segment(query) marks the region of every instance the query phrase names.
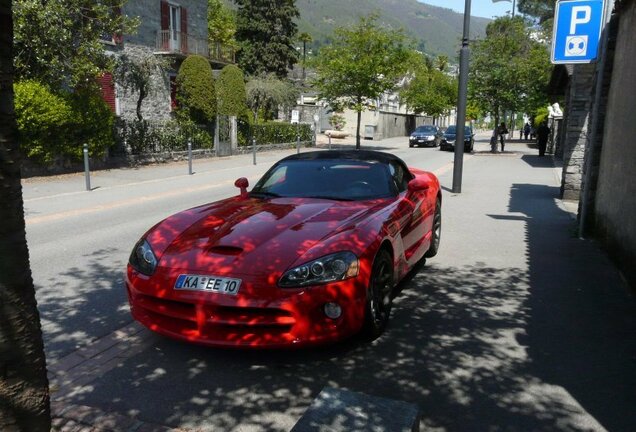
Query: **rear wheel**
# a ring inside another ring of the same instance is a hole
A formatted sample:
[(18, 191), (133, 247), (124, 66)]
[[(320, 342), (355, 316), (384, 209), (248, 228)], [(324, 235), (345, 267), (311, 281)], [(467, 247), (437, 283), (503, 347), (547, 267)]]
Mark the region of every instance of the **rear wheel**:
[(364, 336), (371, 340), (375, 339), (382, 334), (386, 327), (388, 322), (392, 306), (393, 274), (393, 262), (390, 254), (387, 250), (383, 249), (378, 252), (374, 261), (369, 286), (367, 292), (365, 319), (363, 330)]
[(432, 229), (431, 240), (429, 248), (424, 256), (428, 258), (434, 257), (438, 252), (441, 236), (441, 225), (442, 221), (441, 212), (441, 200), (437, 197)]

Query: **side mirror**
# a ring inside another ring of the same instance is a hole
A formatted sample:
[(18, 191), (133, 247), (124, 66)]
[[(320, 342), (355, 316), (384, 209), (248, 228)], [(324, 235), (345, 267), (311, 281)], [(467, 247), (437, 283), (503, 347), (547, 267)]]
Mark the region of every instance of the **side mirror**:
[(420, 178), (416, 178), (411, 180), (410, 180), (408, 184), (408, 190), (411, 192), (424, 191), (428, 189), (429, 189), (429, 184), (427, 180)]
[(247, 189), (249, 185), (249, 182), (247, 178), (243, 177), (242, 177), (238, 179), (237, 179), (234, 184), (237, 188), (240, 188), (240, 196), (244, 198), (248, 197)]

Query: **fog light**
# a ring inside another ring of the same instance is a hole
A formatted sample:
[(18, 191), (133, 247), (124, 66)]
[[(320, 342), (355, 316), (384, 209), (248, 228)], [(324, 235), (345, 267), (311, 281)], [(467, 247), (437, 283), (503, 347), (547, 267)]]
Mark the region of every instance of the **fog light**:
[(339, 304), (333, 302), (329, 302), (324, 305), (324, 312), (327, 317), (331, 319), (337, 319), (341, 316), (342, 312), (342, 309)]

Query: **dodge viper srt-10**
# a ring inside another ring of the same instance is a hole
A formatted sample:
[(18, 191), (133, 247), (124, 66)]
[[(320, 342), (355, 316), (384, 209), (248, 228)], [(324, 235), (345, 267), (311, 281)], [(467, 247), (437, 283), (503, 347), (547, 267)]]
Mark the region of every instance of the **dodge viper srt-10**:
[(271, 167), (249, 192), (247, 178), (239, 178), (235, 184), (240, 190), (240, 195), (178, 213), (155, 225), (134, 245), (126, 275), (126, 286), (133, 317), (151, 330), (171, 338), (212, 346), (241, 347), (287, 347), (312, 345), (336, 341), (361, 332), (370, 339), (379, 336), (385, 328), (391, 311), (394, 287), (421, 258), (435, 256), (439, 247), (441, 228), (441, 193), (438, 179), (431, 173), (407, 167), (403, 161), (391, 154), (371, 151), (314, 151), (286, 157)]

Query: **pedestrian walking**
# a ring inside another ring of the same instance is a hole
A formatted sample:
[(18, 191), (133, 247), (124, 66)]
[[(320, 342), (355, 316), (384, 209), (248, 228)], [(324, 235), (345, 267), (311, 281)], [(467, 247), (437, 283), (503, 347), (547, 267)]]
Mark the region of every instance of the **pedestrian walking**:
[(550, 129), (547, 125), (545, 121), (537, 128), (536, 132), (538, 141), (539, 152), (539, 156), (542, 157), (545, 155), (547, 144), (548, 138), (550, 133)]
[(505, 122), (502, 122), (497, 129), (497, 134), (499, 137), (499, 139), (501, 147), (501, 152), (504, 152), (505, 142), (505, 135), (509, 133), (509, 132), (505, 124)]
[(525, 136), (525, 140), (528, 140), (531, 130), (531, 127), (529, 123), (527, 122), (526, 122), (523, 129), (523, 132)]

